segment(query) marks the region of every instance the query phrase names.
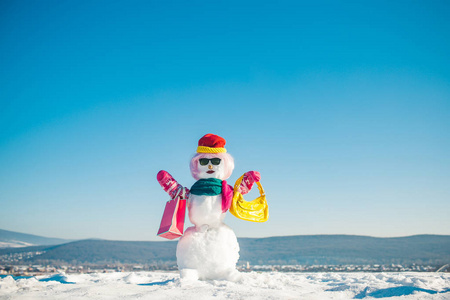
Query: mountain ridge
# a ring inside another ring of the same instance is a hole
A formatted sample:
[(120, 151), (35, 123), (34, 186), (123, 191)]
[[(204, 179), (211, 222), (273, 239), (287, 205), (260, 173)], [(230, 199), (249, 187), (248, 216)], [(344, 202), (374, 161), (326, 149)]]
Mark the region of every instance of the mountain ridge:
[[(438, 235), (426, 234), (401, 237), (394, 237), (384, 238), (354, 235), (310, 235), (280, 236), (264, 238), (238, 238), (240, 246), (240, 261), (254, 264), (285, 264), (289, 265), (300, 264), (310, 265), (315, 264), (333, 265), (346, 264), (423, 264), (436, 265), (450, 263), (450, 235)], [(0, 263), (6, 264), (8, 260), (22, 253), (37, 253), (31, 257), (23, 258), (22, 263), (39, 264), (105, 264), (114, 263), (159, 265), (176, 264), (176, 249), (177, 241), (118, 241), (95, 239), (87, 239), (55, 245), (47, 245), (18, 248), (8, 248), (0, 249)]]
[(46, 237), (30, 234), (11, 231), (0, 229), (0, 248), (11, 248), (41, 245), (53, 245), (66, 243), (74, 241), (74, 240)]

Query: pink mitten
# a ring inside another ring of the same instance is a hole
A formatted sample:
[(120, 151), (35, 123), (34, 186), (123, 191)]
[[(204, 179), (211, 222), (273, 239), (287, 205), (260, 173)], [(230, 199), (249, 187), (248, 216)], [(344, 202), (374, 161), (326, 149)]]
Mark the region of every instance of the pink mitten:
[(248, 193), (251, 189), (254, 183), (260, 181), (261, 177), (259, 172), (255, 171), (250, 171), (245, 173), (242, 181), (239, 187), (239, 189), (238, 191), (243, 195)]
[(186, 197), (189, 192), (189, 190), (180, 185), (169, 173), (163, 170), (160, 170), (157, 175), (157, 179), (164, 191), (166, 191), (172, 199), (175, 199), (178, 195), (179, 197), (180, 194), (182, 199), (186, 199)]

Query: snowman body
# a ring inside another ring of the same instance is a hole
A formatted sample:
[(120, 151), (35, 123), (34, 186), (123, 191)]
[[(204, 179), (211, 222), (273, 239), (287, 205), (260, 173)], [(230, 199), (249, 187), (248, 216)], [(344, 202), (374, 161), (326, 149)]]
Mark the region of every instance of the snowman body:
[(210, 228), (217, 228), (222, 224), (226, 214), (222, 212), (222, 195), (210, 196), (202, 195), (198, 195), (190, 194), (188, 201), (188, 209), (189, 221), (197, 227), (207, 226)]
[[(188, 212), (190, 221), (194, 226), (187, 228), (184, 234), (180, 239), (177, 246), (177, 263), (182, 278), (193, 279), (219, 279), (236, 280), (240, 273), (236, 269), (236, 264), (239, 258), (239, 245), (236, 236), (231, 228), (223, 223), (226, 214), (223, 210), (222, 205), (222, 195), (202, 195), (194, 194), (192, 189), (188, 199)], [(195, 156), (191, 162), (191, 171), (194, 177), (198, 180), (212, 178), (223, 180), (229, 177), (234, 166), (231, 155), (225, 154), (204, 154)], [(216, 165), (202, 165), (197, 161), (201, 158), (221, 158), (220, 164)]]

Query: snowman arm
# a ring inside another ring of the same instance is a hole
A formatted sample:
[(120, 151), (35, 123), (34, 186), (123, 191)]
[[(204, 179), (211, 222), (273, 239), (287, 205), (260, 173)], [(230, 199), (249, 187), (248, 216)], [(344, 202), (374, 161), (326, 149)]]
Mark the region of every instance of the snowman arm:
[(179, 199), (184, 199), (188, 200), (189, 199), (190, 191), (189, 189), (180, 185), (179, 185), (177, 189), (177, 191), (173, 199), (179, 196), (181, 198)]
[(245, 173), (242, 181), (239, 187), (238, 191), (243, 195), (248, 193), (251, 189), (254, 183), (260, 181), (261, 177), (260, 173), (256, 171), (249, 171)]
[(162, 170), (158, 172), (157, 176), (157, 180), (165, 192), (167, 192), (172, 199), (174, 199), (180, 195), (181, 199), (186, 199), (189, 195), (189, 189), (186, 188), (180, 185), (167, 171)]

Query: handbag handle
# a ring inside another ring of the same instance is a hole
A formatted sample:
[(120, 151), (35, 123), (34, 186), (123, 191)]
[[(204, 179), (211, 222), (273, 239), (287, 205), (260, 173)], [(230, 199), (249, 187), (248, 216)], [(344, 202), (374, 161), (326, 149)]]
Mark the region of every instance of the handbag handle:
[[(237, 180), (234, 186), (234, 193), (237, 193), (240, 185), (242, 181), (245, 174), (244, 174)], [(265, 192), (261, 184), (260, 185), (260, 181), (256, 181), (255, 183), (256, 183), (260, 192), (260, 195), (263, 196), (265, 195)]]

